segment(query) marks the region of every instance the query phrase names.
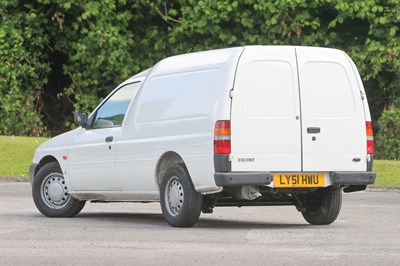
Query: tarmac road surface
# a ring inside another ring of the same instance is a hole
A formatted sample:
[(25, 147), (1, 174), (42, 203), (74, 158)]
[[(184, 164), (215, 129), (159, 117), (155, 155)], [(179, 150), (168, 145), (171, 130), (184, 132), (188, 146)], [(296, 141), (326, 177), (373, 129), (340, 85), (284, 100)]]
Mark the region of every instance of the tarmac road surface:
[(273, 207), (214, 208), (214, 214), (202, 214), (198, 223), (194, 228), (170, 228), (164, 220), (158, 203), (139, 204), (129, 203), (87, 203), (82, 212), (74, 218), (47, 218), (41, 215), (34, 205), (31, 197), (30, 183), (0, 183), (0, 265), (258, 265), (400, 265), (400, 192), (359, 192), (344, 195), (342, 210), (336, 222), (329, 226), (309, 226), (293, 206)]

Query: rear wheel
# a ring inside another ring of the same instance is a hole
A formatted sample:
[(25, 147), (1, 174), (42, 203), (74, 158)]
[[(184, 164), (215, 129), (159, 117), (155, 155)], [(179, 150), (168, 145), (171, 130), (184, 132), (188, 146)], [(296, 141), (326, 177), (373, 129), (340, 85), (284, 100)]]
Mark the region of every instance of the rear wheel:
[(35, 176), (32, 186), (32, 194), (35, 205), (41, 213), (48, 217), (71, 217), (76, 215), (81, 211), (85, 204), (85, 201), (79, 201), (71, 197), (59, 164), (56, 162), (50, 162), (42, 167)]
[(196, 191), (184, 164), (175, 164), (164, 173), (160, 187), (160, 197), (162, 212), (169, 225), (176, 227), (191, 227), (198, 221), (202, 207), (202, 195)]
[(304, 205), (306, 209), (302, 214), (306, 221), (311, 224), (316, 225), (326, 225), (330, 224), (334, 222), (338, 216), (341, 208), (342, 200), (342, 190), (339, 188), (325, 188), (318, 191), (310, 195), (304, 196)]

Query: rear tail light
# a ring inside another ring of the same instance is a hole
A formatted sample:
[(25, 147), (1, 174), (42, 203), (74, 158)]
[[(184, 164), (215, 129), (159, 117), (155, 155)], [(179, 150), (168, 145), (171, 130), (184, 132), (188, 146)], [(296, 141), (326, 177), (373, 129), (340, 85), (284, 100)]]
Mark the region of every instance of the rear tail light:
[(220, 120), (216, 122), (214, 132), (214, 153), (217, 154), (230, 154), (231, 150), (231, 127), (230, 120)]
[(373, 154), (374, 152), (374, 146), (373, 135), (372, 122), (368, 121), (366, 123), (366, 127), (367, 145), (367, 154)]

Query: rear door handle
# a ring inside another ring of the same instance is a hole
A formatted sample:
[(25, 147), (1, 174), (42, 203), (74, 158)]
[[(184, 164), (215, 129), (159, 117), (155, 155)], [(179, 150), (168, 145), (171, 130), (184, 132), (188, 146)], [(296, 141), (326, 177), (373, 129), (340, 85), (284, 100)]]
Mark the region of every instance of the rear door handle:
[(107, 137), (106, 137), (105, 141), (108, 142), (112, 142), (113, 140), (113, 136), (109, 136)]
[(320, 128), (318, 127), (308, 127), (307, 129), (307, 133), (311, 134), (315, 134), (320, 133)]

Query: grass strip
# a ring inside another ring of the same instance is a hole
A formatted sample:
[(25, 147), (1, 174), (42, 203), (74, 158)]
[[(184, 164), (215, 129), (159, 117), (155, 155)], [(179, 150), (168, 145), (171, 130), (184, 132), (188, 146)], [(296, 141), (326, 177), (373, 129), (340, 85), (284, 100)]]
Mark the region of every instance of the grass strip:
[(36, 148), (42, 143), (47, 140), (47, 138), (25, 137), (4, 136), (0, 136), (0, 176), (7, 177), (2, 179), (11, 179), (13, 178), (17, 181), (22, 180), (29, 175), (29, 167), (32, 161), (33, 155)]
[[(0, 180), (5, 181), (28, 181), (28, 173), (35, 149), (42, 143), (47, 140), (47, 138), (25, 137), (4, 136), (0, 136)], [(377, 178), (375, 184), (372, 186), (377, 186), (400, 187), (400, 161), (374, 160), (374, 165), (373, 170), (377, 172)]]

